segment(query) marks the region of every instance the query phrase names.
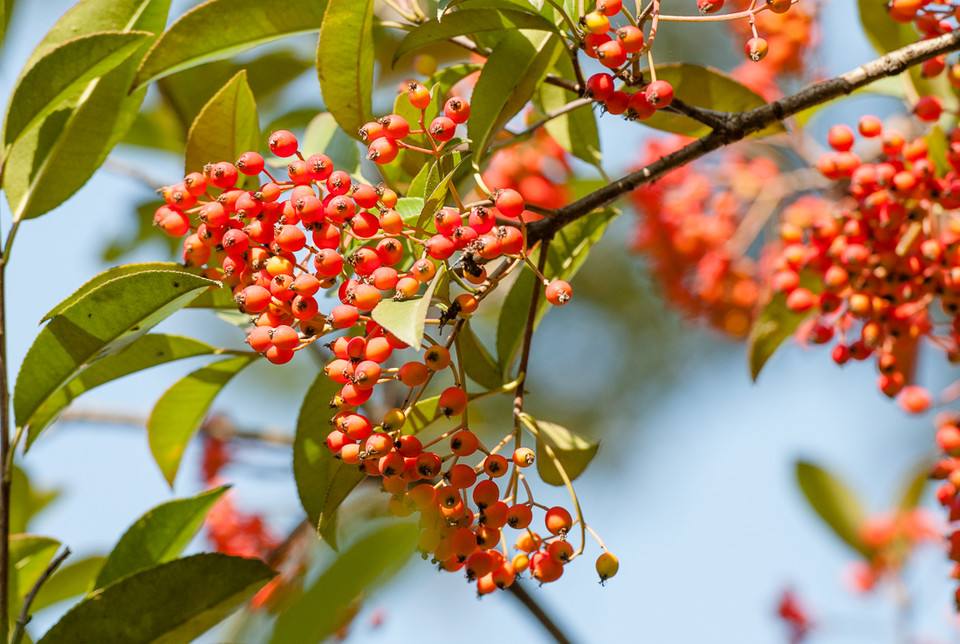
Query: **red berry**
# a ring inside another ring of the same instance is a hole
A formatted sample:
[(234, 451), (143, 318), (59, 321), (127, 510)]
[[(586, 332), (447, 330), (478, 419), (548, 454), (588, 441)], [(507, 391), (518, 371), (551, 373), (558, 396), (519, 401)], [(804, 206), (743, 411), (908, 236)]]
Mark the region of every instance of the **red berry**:
[(469, 119), (470, 113), (470, 104), (465, 100), (458, 97), (452, 97), (444, 104), (444, 115), (455, 123), (460, 124), (464, 123)]
[(287, 130), (277, 130), (272, 133), (268, 140), (269, 147), (272, 153), (280, 157), (288, 157), (294, 155), (298, 148), (298, 143), (294, 134)]
[(259, 174), (263, 171), (265, 163), (263, 157), (258, 153), (253, 151), (249, 151), (242, 154), (236, 162), (236, 166), (244, 175), (251, 176), (255, 176)]
[(569, 302), (572, 297), (572, 288), (569, 283), (563, 280), (554, 280), (545, 288), (545, 297), (550, 303), (556, 306), (561, 306)]
[(515, 218), (519, 217), (523, 212), (526, 206), (523, 198), (517, 190), (509, 189), (503, 189), (496, 192), (495, 205), (502, 215), (506, 217)]
[(649, 103), (658, 109), (662, 109), (668, 106), (672, 103), (674, 96), (674, 90), (672, 86), (668, 81), (658, 80), (649, 84), (644, 91), (644, 95)]

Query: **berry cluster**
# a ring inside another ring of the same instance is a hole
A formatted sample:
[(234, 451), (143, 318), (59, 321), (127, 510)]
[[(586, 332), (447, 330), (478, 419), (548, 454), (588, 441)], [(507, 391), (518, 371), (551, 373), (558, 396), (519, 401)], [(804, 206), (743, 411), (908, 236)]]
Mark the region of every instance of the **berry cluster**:
[[(931, 478), (942, 481), (936, 491), (937, 500), (947, 511), (947, 519), (950, 527), (947, 534), (948, 554), (954, 565), (951, 575), (953, 579), (960, 581), (960, 528), (956, 527), (960, 519), (960, 415), (953, 413), (944, 413), (937, 418), (936, 444), (944, 456), (931, 469)], [(955, 597), (958, 611), (960, 611), (960, 588), (958, 586)]]
[[(726, 152), (721, 162), (715, 165), (697, 164), (680, 167), (654, 183), (646, 185), (632, 193), (633, 206), (640, 216), (633, 244), (634, 249), (648, 257), (651, 273), (665, 299), (685, 315), (705, 321), (713, 327), (735, 337), (744, 337), (750, 329), (761, 294), (759, 266), (733, 242), (744, 214), (764, 186), (780, 174), (777, 165), (767, 157), (747, 158), (735, 152)], [(648, 140), (643, 165), (668, 153), (685, 142), (679, 138), (663, 139)]]
[(862, 593), (870, 592), (884, 579), (899, 572), (915, 549), (923, 543), (940, 541), (940, 536), (929, 514), (924, 509), (914, 509), (907, 511), (899, 511), (892, 514), (873, 517), (864, 522), (860, 530), (860, 538), (870, 555), (868, 559), (852, 564), (848, 570), (847, 580), (853, 590)]
[[(806, 339), (818, 345), (837, 340), (832, 356), (838, 364), (874, 357), (880, 373), (878, 387), (889, 397), (900, 395), (901, 405), (910, 412), (923, 412), (930, 406), (930, 396), (920, 387), (908, 386), (918, 339), (925, 338), (945, 351), (951, 360), (957, 359), (960, 339), (960, 223), (953, 211), (960, 206), (960, 156), (953, 151), (947, 155), (951, 170), (941, 173), (931, 156), (925, 138), (907, 140), (896, 132), (884, 132), (879, 120), (868, 115), (858, 123), (861, 136), (881, 141), (882, 155), (873, 163), (864, 163), (852, 150), (855, 140), (854, 132), (845, 126), (835, 126), (827, 137), (834, 151), (824, 155), (817, 166), (826, 178), (836, 181), (845, 195), (836, 209), (809, 213), (810, 217), (782, 222), (780, 234), (783, 246), (773, 268), (772, 287), (786, 295), (787, 307), (796, 312), (815, 311), (814, 321), (806, 328)], [(952, 323), (945, 328), (935, 324), (930, 310), (937, 301)], [(960, 132), (953, 132), (949, 144), (960, 149)]]
[[(545, 129), (539, 129), (529, 140), (498, 150), (491, 158), (482, 175), (484, 183), (516, 190), (529, 205), (547, 209), (557, 209), (569, 203), (571, 195), (566, 182), (573, 176), (566, 152), (549, 134)], [(532, 221), (541, 217), (528, 209), (521, 214), (523, 221)]]
[[(406, 219), (396, 210), (400, 196), (388, 188), (366, 184), (337, 169), (324, 154), (302, 155), (295, 134), (281, 130), (269, 135), (269, 149), (275, 156), (289, 160), (286, 179), (274, 177), (259, 152), (244, 152), (236, 162), (218, 161), (161, 191), (167, 203), (156, 212), (156, 223), (171, 235), (185, 235), (184, 260), (230, 287), (240, 310), (253, 316), (247, 343), (273, 363), (283, 363), (333, 329), (344, 333), (327, 344), (333, 355), (323, 372), (341, 388), (331, 402), (333, 413), (325, 443), (335, 457), (380, 480), (396, 516), (420, 512), (420, 546), (443, 570), (464, 570), (481, 594), (509, 586), (524, 569), (542, 583), (559, 579), (565, 564), (580, 554), (566, 538), (575, 525), (597, 537), (578, 514), (536, 503), (523, 470), (535, 461), (535, 452), (519, 445), (520, 425), (489, 450), (468, 427), (468, 395), (457, 333), (501, 280), (516, 270), (531, 269), (543, 283), (545, 300), (557, 306), (569, 302), (573, 289), (563, 280), (546, 280), (528, 256), (525, 244), (527, 203), (520, 191), (504, 186), (465, 204), (452, 184), (450, 190), (455, 206), (441, 207), (424, 222), (420, 212)], [(423, 85), (412, 81), (403, 87), (408, 100), (421, 116), (415, 126), (395, 113), (365, 124), (359, 132), (373, 163), (390, 164), (402, 148), (442, 160), (458, 127), (469, 119), (470, 103), (456, 96), (443, 103), (441, 115), (426, 123), (432, 97)], [(445, 342), (431, 340), (418, 356), (400, 354), (414, 350), (375, 320), (373, 311), (383, 299), (408, 300), (439, 279), (453, 281), (462, 292), (454, 296), (430, 289), (441, 316), (426, 323), (452, 328)], [(438, 391), (435, 420), (447, 418), (457, 425), (424, 444), (407, 421), (428, 388), (449, 372), (453, 382)], [(378, 390), (384, 399), (404, 401), (372, 421), (366, 405)], [(596, 562), (601, 581), (617, 574), (617, 559), (605, 551)], [(516, 556), (510, 558), (502, 532), (507, 527), (520, 531)], [(531, 165), (516, 186), (533, 193), (537, 168)], [(324, 289), (339, 301), (325, 314), (319, 311)], [(490, 178), (516, 176), (495, 163)], [(535, 513), (542, 510), (543, 536), (534, 530)], [(507, 458), (499, 453), (513, 439), (518, 444)], [(528, 497), (518, 500), (521, 485)], [(550, 143), (537, 139), (541, 150)]]

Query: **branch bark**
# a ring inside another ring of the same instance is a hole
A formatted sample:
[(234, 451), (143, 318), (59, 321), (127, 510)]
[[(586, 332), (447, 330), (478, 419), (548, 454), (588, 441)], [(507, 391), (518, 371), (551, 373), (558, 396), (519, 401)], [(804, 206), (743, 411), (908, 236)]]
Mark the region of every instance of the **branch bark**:
[(515, 598), (529, 610), (532, 616), (536, 618), (541, 625), (558, 644), (570, 644), (571, 641), (553, 619), (527, 592), (519, 580), (517, 580), (507, 589)]
[(741, 140), (802, 111), (845, 95), (885, 77), (896, 76), (931, 58), (960, 49), (960, 30), (901, 48), (834, 78), (813, 84), (792, 95), (743, 113), (710, 112), (714, 129), (708, 134), (642, 168), (611, 183), (558, 210), (556, 216), (532, 223), (527, 230), (530, 243), (550, 238), (563, 227), (614, 201), (623, 195), (711, 152)]

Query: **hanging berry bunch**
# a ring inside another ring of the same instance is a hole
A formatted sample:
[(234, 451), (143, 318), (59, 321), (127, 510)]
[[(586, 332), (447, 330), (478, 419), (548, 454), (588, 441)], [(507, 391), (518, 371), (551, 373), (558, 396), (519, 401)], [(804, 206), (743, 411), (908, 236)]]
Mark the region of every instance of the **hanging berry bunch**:
[[(323, 371), (338, 387), (325, 445), (338, 460), (380, 480), (395, 515), (420, 514), (420, 549), (446, 571), (464, 571), (482, 594), (511, 585), (518, 574), (527, 571), (542, 583), (560, 578), (565, 565), (583, 552), (587, 532), (599, 539), (585, 523), (574, 495), (575, 512), (536, 502), (526, 473), (537, 457), (533, 449), (521, 445), (522, 431), (538, 435), (538, 422), (518, 411), (514, 429), (495, 445), (487, 446), (469, 427), (468, 412), (472, 396), (467, 387), (459, 335), (466, 321), (505, 277), (522, 270), (533, 271), (549, 303), (562, 306), (572, 299), (572, 287), (562, 279), (546, 280), (526, 244), (527, 201), (519, 191), (503, 185), (466, 204), (450, 181), (452, 204), (403, 216), (397, 209), (400, 197), (387, 187), (370, 185), (339, 169), (324, 154), (302, 155), (295, 135), (282, 129), (269, 135), (270, 153), (288, 161), (285, 178), (274, 176), (260, 153), (247, 151), (234, 162), (216, 161), (161, 191), (167, 203), (158, 210), (154, 221), (170, 235), (184, 235), (184, 261), (230, 287), (240, 311), (253, 316), (247, 343), (271, 362), (281, 364), (331, 331), (345, 333), (326, 342), (333, 355)], [(471, 114), (469, 102), (456, 96), (443, 103), (440, 115), (427, 122), (431, 93), (413, 81), (403, 88), (408, 102), (421, 116), (416, 124), (395, 113), (367, 123), (359, 130), (371, 162), (389, 165), (404, 148), (441, 160), (458, 153), (452, 139)], [(419, 337), (398, 337), (380, 315), (380, 303), (415, 302), (427, 297), (440, 310), (439, 318), (424, 318), (422, 323), (450, 330), (445, 341), (424, 333), (427, 343), (421, 349)], [(450, 419), (455, 426), (426, 441), (411, 432), (410, 414), (423, 414), (424, 392), (446, 379), (434, 403), (435, 419)], [(403, 403), (372, 419), (364, 407), (375, 394)], [(596, 563), (603, 581), (617, 573), (617, 559), (605, 551)], [(512, 556), (507, 545), (507, 528), (518, 535)], [(521, 379), (492, 393), (505, 393), (523, 385)], [(334, 303), (321, 312), (325, 292), (333, 295)], [(569, 539), (577, 527), (582, 535), (578, 547)], [(462, 292), (447, 298), (451, 282)]]

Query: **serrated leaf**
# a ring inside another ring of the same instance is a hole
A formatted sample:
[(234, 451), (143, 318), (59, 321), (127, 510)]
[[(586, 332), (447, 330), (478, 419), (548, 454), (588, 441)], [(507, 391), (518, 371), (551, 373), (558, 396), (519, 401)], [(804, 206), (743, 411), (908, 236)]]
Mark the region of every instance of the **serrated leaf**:
[(187, 138), (185, 161), (185, 172), (199, 171), (206, 163), (222, 161), (234, 162), (244, 151), (259, 149), (259, 125), (254, 96), (247, 82), (245, 71), (240, 71), (211, 98), (197, 116), (190, 128)]
[(595, 456), (599, 447), (599, 443), (587, 439), (556, 423), (539, 420), (525, 414), (521, 418), (536, 437), (536, 462), (539, 475), (544, 482), (556, 486), (566, 485), (557, 466), (558, 461), (571, 482), (580, 476)]
[(435, 289), (440, 281), (445, 269), (441, 266), (422, 296), (404, 301), (384, 300), (377, 304), (371, 313), (372, 319), (402, 341), (417, 350), (421, 347), (426, 317), (431, 304), (431, 300)]
[[(545, 128), (561, 147), (574, 156), (589, 164), (599, 167), (602, 160), (598, 126), (592, 103), (547, 121)], [(555, 112), (577, 97), (563, 88), (544, 83), (539, 88), (540, 103), (545, 113)], [(576, 79), (570, 58), (562, 55), (555, 64), (555, 70), (561, 78)]]
[(332, 160), (336, 168), (344, 170), (351, 174), (359, 172), (360, 162), (360, 155), (357, 142), (349, 137), (339, 128), (333, 115), (329, 113), (320, 113), (315, 116), (307, 126), (301, 146), (304, 157), (314, 153), (324, 153)]
[(96, 387), (134, 373), (162, 364), (191, 357), (216, 353), (217, 349), (211, 345), (186, 337), (158, 334), (147, 334), (115, 353), (104, 357), (94, 362), (77, 376), (50, 395), (42, 405), (34, 412), (26, 423), (27, 431), (25, 450), (29, 449), (41, 432), (52, 423), (61, 412), (69, 406), (74, 399)]
[(4, 131), (4, 145), (9, 146), (23, 133), (61, 107), (63, 102), (78, 95), (88, 83), (115, 68), (132, 54), (149, 34), (145, 32), (128, 32), (107, 31), (78, 37), (51, 50), (26, 71), (13, 91), (7, 110)]
[(95, 588), (103, 588), (123, 577), (145, 570), (177, 558), (183, 551), (200, 528), (210, 508), (230, 487), (220, 486), (191, 497), (170, 501), (155, 507), (143, 515), (127, 529), (109, 554), (95, 581)]
[(374, 0), (328, 0), (317, 49), (317, 67), (322, 96), (328, 110), (347, 134), (357, 138), (360, 127), (370, 119), (372, 113), (371, 98), (373, 83), (374, 60), (373, 25)]
[[(615, 210), (607, 209), (583, 218), (563, 228), (550, 243), (545, 273), (555, 279), (571, 280), (586, 260), (592, 247), (599, 241), (611, 220), (619, 213)], [(536, 279), (531, 271), (524, 267), (502, 304), (496, 334), (497, 358), (503, 373), (508, 373), (519, 350)], [(535, 321), (537, 325), (550, 305), (541, 297)], [(535, 262), (539, 251), (532, 254)]]
[(471, 105), (471, 117), (468, 123), (468, 135), (473, 143), (474, 166), (478, 166), (489, 144), (493, 138), (520, 109), (529, 101), (540, 82), (562, 52), (564, 46), (556, 35), (545, 31), (508, 31), (486, 61), (475, 88)]
[(225, 618), (275, 574), (272, 570), (259, 560), (207, 553), (192, 556), (159, 565), (124, 578), (105, 588), (95, 592), (64, 615), (39, 641), (48, 644), (83, 642), (184, 642), (191, 641)]
[(32, 612), (37, 612), (52, 605), (86, 593), (93, 589), (93, 583), (106, 558), (99, 555), (93, 555), (63, 565), (42, 585), (31, 606)]
[(228, 57), (248, 49), (284, 37), (318, 30), (322, 22), (326, 2), (322, 0), (209, 0), (196, 6), (176, 20), (151, 49), (141, 64), (134, 82), (136, 86), (142, 86), (150, 81), (211, 60)]
[(514, 9), (484, 9), (476, 8), (460, 10), (446, 14), (439, 20), (433, 20), (423, 23), (408, 33), (399, 44), (393, 58), (393, 63), (406, 54), (429, 45), (463, 35), (470, 35), (482, 32), (497, 32), (524, 29), (552, 32), (556, 33), (558, 29), (555, 25), (539, 15)]
[(336, 550), (338, 547), (335, 516), (339, 507), (350, 493), (366, 476), (358, 466), (345, 464), (334, 456), (326, 445), (325, 440), (330, 428), (328, 421), (335, 412), (331, 407), (331, 400), (341, 387), (321, 371), (310, 386), (300, 408), (293, 448), (293, 471), (300, 501), (310, 521), (329, 545)]
[(321, 641), (331, 635), (347, 621), (349, 606), (361, 596), (368, 593), (397, 573), (409, 559), (415, 548), (419, 531), (415, 524), (391, 522), (374, 529), (361, 537), (347, 548), (326, 568), (303, 594), (278, 617), (270, 640), (271, 644), (298, 644)]
[(21, 365), (14, 393), (14, 408), (17, 425), (22, 427), (44, 402), (61, 387), (75, 377), (97, 358), (120, 349), (146, 333), (154, 326), (190, 301), (215, 282), (193, 274), (183, 272), (146, 270), (121, 276), (68, 298), (71, 303), (54, 317), (38, 334)]
[(862, 540), (860, 531), (865, 519), (865, 513), (856, 495), (841, 481), (822, 467), (810, 462), (798, 461), (795, 466), (796, 479), (801, 490), (811, 507), (842, 541), (865, 557), (871, 557), (871, 550)]
[(457, 346), (460, 353), (459, 357), (467, 376), (475, 382), (488, 390), (496, 389), (503, 384), (502, 372), (497, 363), (473, 331), (469, 323), (465, 323), (458, 334), (457, 341)]
[(156, 403), (148, 419), (147, 428), (149, 446), (152, 454), (166, 481), (172, 486), (187, 445), (202, 423), (210, 407), (217, 396), (233, 377), (257, 358), (257, 354), (245, 354), (210, 364), (189, 374), (169, 388)]
[(423, 202), (426, 197), (428, 192), (431, 192), (439, 182), (439, 172), (437, 168), (437, 162), (423, 164), (420, 170), (413, 178), (406, 193), (408, 199), (417, 199), (420, 203), (420, 207), (416, 212), (417, 217), (414, 217), (412, 221), (415, 221), (423, 207)]
[[(22, 134), (9, 151), (3, 178), (3, 187), (15, 219), (29, 219), (42, 215), (65, 201), (81, 188), (100, 166), (116, 143), (122, 138), (135, 120), (145, 92), (128, 93), (129, 86), (143, 53), (157, 37), (147, 36), (126, 60), (100, 78), (90, 81), (77, 100), (71, 103), (65, 115), (59, 115), (51, 126), (40, 122)], [(170, 0), (83, 0), (59, 20), (36, 49), (28, 65), (66, 40), (101, 31), (141, 31), (159, 34), (165, 25)]]
[[(670, 82), (674, 87), (675, 95), (689, 105), (702, 108), (736, 113), (743, 112), (765, 105), (766, 101), (758, 94), (722, 71), (713, 68), (683, 63), (659, 65), (656, 68), (658, 79)], [(652, 128), (695, 138), (706, 135), (711, 131), (710, 127), (683, 115), (660, 110), (654, 115), (640, 123)], [(783, 125), (778, 122), (753, 136), (764, 136), (785, 131)]]

